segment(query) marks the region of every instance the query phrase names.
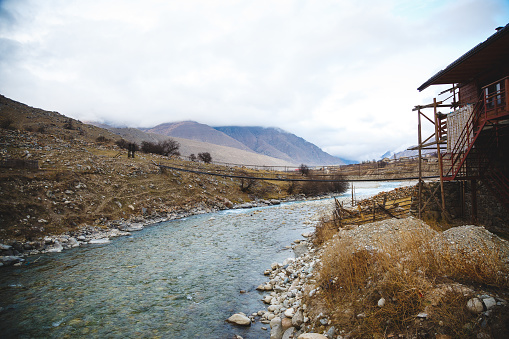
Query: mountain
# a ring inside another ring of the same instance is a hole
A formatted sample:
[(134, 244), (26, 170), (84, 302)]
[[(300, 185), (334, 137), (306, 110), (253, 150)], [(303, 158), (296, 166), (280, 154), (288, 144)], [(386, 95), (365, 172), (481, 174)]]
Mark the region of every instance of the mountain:
[(337, 165), (346, 163), (342, 159), (333, 156), (325, 152), (315, 145), (295, 135), (276, 128), (254, 127), (226, 126), (221, 127), (215, 127), (216, 130), (222, 132), (245, 145), (257, 153), (286, 160), (298, 164), (304, 164), (313, 166), (320, 165)]
[[(181, 155), (187, 157), (193, 154), (197, 154), (203, 152), (209, 152), (214, 162), (230, 163), (243, 165), (270, 166), (287, 166), (292, 167), (296, 164), (284, 160), (264, 155), (258, 154), (250, 150), (248, 151), (233, 147), (219, 145), (205, 142), (172, 136), (171, 139), (177, 141), (180, 145), (179, 151)], [(94, 122), (90, 123), (96, 126), (100, 126), (121, 137), (126, 140), (140, 144), (143, 141), (153, 142), (155, 143), (166, 140), (171, 137), (164, 135), (146, 132), (136, 128), (117, 128), (105, 124)]]
[(254, 151), (242, 143), (219, 131), (207, 125), (192, 121), (183, 121), (181, 122), (164, 123), (150, 128), (139, 128), (143, 131), (167, 136), (194, 140), (219, 145), (236, 148), (250, 152)]

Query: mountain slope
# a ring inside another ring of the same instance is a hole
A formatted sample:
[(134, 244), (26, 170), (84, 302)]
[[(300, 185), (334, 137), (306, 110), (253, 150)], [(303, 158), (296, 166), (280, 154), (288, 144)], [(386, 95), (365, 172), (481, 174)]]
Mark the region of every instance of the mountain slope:
[(230, 163), (242, 165), (271, 166), (286, 166), (293, 167), (299, 165), (294, 163), (277, 158), (256, 153), (250, 150), (248, 151), (233, 147), (225, 146), (183, 138), (175, 137), (167, 137), (169, 136), (153, 133), (145, 132), (139, 129), (133, 128), (116, 128), (104, 124), (92, 123), (95, 125), (99, 125), (105, 128), (126, 140), (140, 144), (142, 141), (155, 142), (163, 141), (170, 138), (178, 142), (180, 145), (179, 151), (182, 156), (188, 157), (192, 154), (197, 154), (203, 152), (209, 152), (214, 162)]
[(192, 121), (181, 121), (183, 122), (164, 123), (151, 128), (140, 129), (146, 132), (175, 137), (199, 141), (224, 146), (237, 148), (245, 151), (254, 152), (249, 147), (225, 134), (207, 125)]
[(227, 126), (215, 127), (215, 129), (224, 133), (244, 144), (255, 152), (297, 163), (303, 163), (309, 165), (329, 165), (344, 164), (344, 161), (325, 152), (315, 145), (295, 135), (276, 128), (252, 127)]

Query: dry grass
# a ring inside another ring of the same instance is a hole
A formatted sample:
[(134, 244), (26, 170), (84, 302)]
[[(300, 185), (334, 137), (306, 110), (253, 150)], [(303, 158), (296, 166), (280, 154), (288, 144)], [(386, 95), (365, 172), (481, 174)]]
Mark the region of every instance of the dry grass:
[[(363, 242), (359, 234), (350, 234), (346, 231), (340, 232), (327, 243), (322, 256), (322, 263), (319, 269), (317, 282), (334, 324), (339, 328), (351, 333), (354, 337), (370, 337), (379, 336), (386, 337), (391, 334), (415, 335), (423, 331), (427, 333), (443, 333), (459, 337), (468, 337), (474, 333), (476, 328), (475, 316), (466, 311), (465, 305), (471, 291), (466, 288), (452, 288), (456, 282), (507, 289), (509, 272), (503, 251), (488, 241), (479, 240), (473, 243), (475, 250), (466, 251), (467, 245), (461, 247), (456, 241), (454, 245), (445, 235), (436, 232), (427, 227), (417, 227), (413, 229), (403, 229), (391, 234), (382, 234), (373, 242)], [(330, 229), (322, 225), (319, 234), (324, 239), (331, 238)], [(427, 320), (422, 320), (416, 316), (422, 312), (427, 313)], [(378, 302), (381, 298), (385, 299), (385, 306), (379, 307)], [(306, 301), (313, 304), (312, 298)]]

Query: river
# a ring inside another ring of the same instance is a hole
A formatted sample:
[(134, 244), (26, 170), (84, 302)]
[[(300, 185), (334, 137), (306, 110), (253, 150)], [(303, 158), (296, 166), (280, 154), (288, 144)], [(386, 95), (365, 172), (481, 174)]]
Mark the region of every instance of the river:
[[(302, 239), (301, 233), (312, 231), (323, 211), (332, 207), (332, 199), (287, 203), (276, 206), (239, 210), (229, 210), (160, 223), (126, 237), (117, 238), (108, 244), (87, 245), (62, 252), (27, 258), (27, 264), (20, 267), (5, 267), (0, 269), (0, 332), (2, 338), (158, 338), (230, 338), (237, 334), (245, 338), (269, 338), (269, 330), (261, 329), (268, 326), (257, 322), (250, 327), (243, 328), (226, 323), (226, 319), (235, 312), (253, 313), (266, 308), (261, 300), (262, 294), (254, 288), (268, 279), (262, 273), (273, 262), (280, 262), (289, 257), (294, 257), (293, 252), (286, 248), (294, 239)], [(358, 184), (355, 191), (358, 196), (372, 195), (402, 185), (394, 183), (382, 183)], [(348, 200), (351, 195), (348, 191), (339, 198)]]

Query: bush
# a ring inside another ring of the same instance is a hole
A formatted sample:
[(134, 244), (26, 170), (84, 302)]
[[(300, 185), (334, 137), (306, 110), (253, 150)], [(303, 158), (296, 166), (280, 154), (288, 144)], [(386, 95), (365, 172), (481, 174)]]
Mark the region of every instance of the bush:
[(301, 188), (301, 192), (306, 195), (319, 195), (329, 193), (343, 193), (347, 191), (348, 187), (348, 183), (341, 174), (334, 174), (332, 175), (326, 175), (322, 176), (314, 175), (308, 175), (309, 181), (303, 182)]
[(195, 162), (197, 161), (197, 158), (195, 154), (193, 152), (191, 155), (190, 153), (189, 160)]
[(310, 170), (308, 166), (304, 164), (301, 164), (299, 168), (298, 169), (299, 172), (304, 176), (308, 176), (310, 174)]
[(198, 159), (202, 161), (207, 164), (212, 162), (212, 158), (209, 152), (201, 152), (203, 153), (198, 153)]
[(169, 140), (162, 141), (156, 144), (151, 142), (145, 141), (142, 142), (141, 149), (144, 153), (150, 153), (157, 154), (165, 156), (180, 155), (179, 151), (180, 145), (178, 142), (172, 139), (167, 139)]
[(110, 141), (111, 140), (103, 136), (100, 136), (96, 138), (96, 142), (101, 143), (106, 143)]

